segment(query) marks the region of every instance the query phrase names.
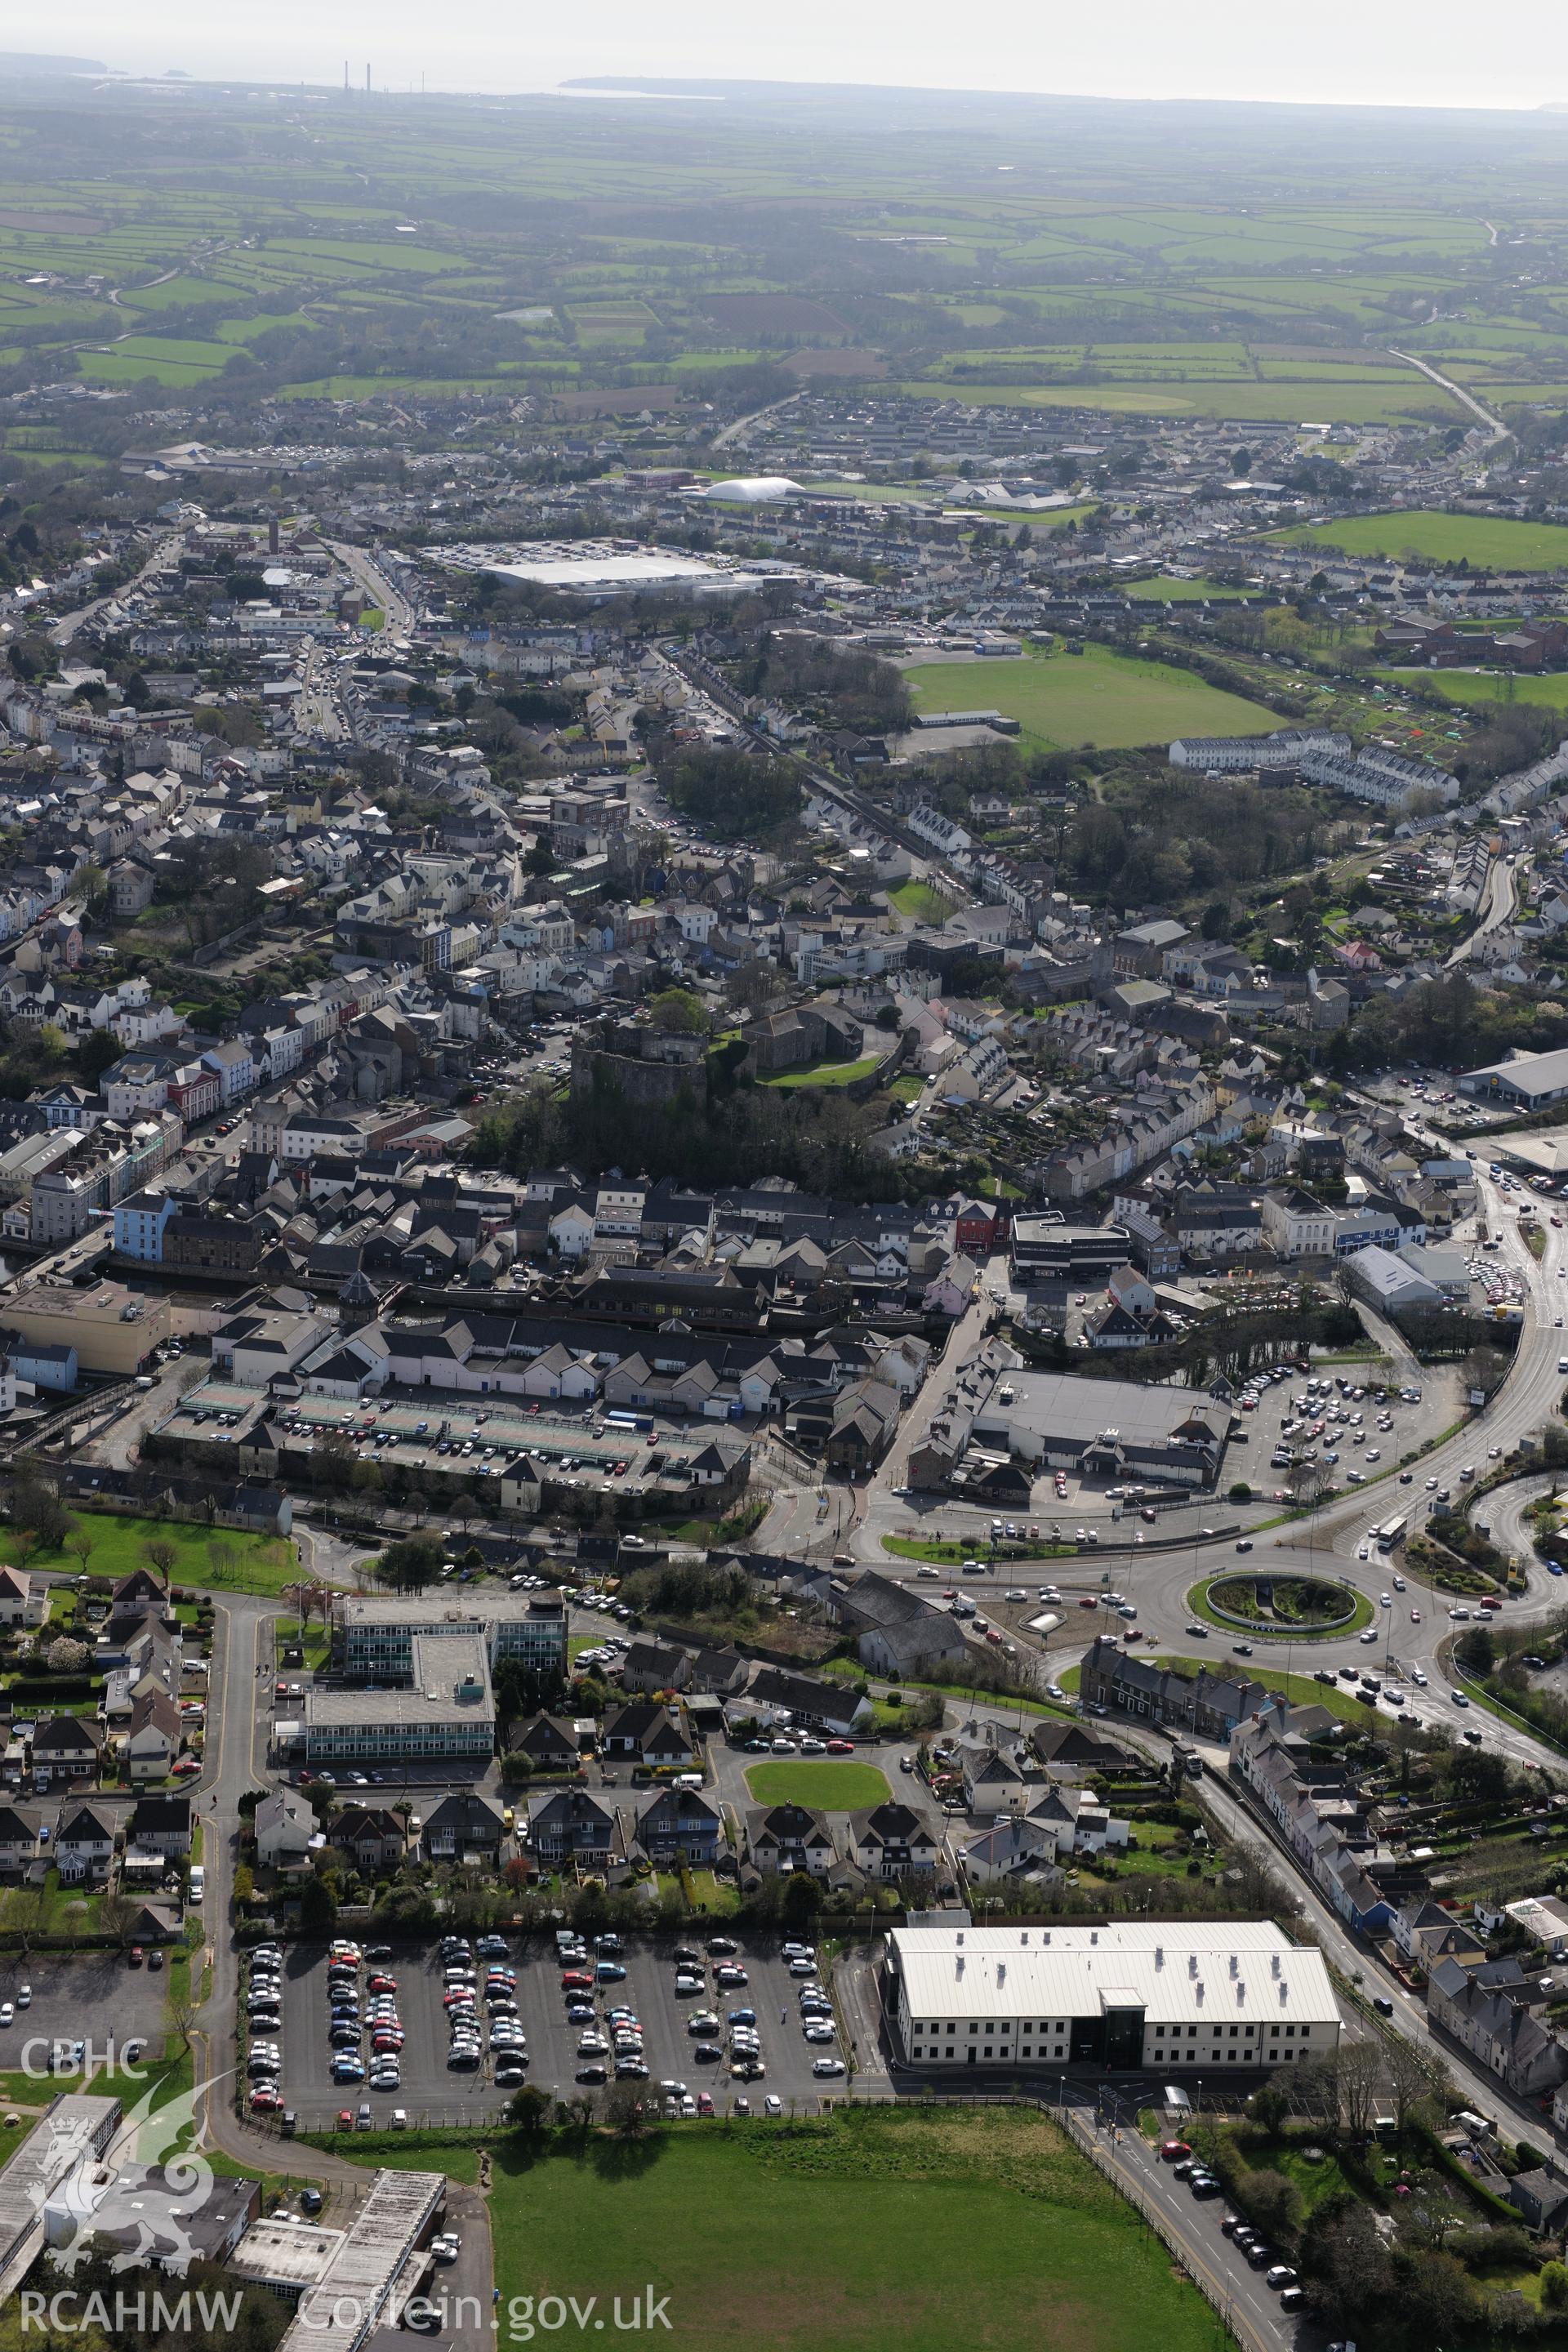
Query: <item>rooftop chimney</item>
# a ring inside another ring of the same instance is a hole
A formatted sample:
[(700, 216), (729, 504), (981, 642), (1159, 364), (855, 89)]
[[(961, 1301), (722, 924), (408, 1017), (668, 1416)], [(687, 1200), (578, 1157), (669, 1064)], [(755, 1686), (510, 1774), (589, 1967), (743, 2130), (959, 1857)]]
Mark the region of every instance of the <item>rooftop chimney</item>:
[(1162, 1969), (1163, 1964), (1163, 1947), (1155, 1946), (1153, 1955), (1156, 1969)]

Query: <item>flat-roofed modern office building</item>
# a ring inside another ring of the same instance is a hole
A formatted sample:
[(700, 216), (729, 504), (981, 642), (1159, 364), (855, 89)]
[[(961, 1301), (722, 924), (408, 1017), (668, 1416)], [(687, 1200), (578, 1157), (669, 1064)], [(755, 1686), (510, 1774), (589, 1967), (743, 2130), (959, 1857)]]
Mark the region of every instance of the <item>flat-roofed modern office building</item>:
[(1088, 2063), (1113, 2070), (1194, 2071), (1267, 2070), (1329, 2053), (1339, 2044), (1341, 2021), (1321, 1953), (1292, 1945), (1271, 1921), (1178, 1922), (1137, 1921), (1100, 1927), (915, 1927), (897, 1930), (889, 1937), (886, 1968), (901, 2055), (913, 2065), (1017, 2071)]

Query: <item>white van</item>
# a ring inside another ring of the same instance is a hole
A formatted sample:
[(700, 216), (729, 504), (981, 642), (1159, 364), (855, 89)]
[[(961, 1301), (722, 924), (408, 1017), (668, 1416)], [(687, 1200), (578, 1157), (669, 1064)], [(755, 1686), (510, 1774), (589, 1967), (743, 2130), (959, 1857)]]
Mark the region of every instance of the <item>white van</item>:
[(203, 1902), (205, 1891), (205, 1866), (200, 1864), (194, 1864), (189, 1871), (188, 1892), (190, 1903), (199, 1906)]

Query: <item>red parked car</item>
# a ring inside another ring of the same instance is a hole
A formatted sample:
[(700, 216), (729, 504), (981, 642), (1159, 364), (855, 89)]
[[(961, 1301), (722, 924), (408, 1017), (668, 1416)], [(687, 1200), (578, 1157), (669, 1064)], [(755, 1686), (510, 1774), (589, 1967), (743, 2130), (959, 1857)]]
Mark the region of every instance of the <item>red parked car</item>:
[(577, 1969), (563, 1971), (560, 1980), (562, 1990), (573, 1990), (580, 1989), (591, 1990), (595, 1982), (592, 1972)]
[(835, 1755), (853, 1755), (855, 1751), (853, 1743), (846, 1739), (833, 1738), (826, 1743), (827, 1753)]

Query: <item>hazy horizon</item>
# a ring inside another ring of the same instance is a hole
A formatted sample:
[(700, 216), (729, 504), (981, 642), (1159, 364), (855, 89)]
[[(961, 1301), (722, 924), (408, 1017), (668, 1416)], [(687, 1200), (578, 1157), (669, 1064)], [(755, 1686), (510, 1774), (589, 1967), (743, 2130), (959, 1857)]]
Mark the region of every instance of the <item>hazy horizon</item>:
[(1264, 21), (1232, 0), (1212, 0), (1194, 16), (1135, 0), (1114, 17), (1044, 18), (1008, 9), (984, 26), (984, 43), (931, 0), (911, 0), (891, 37), (881, 12), (802, 0), (785, 26), (737, 19), (716, 0), (696, 0), (655, 20), (626, 0), (606, 0), (580, 28), (553, 26), (545, 46), (447, 17), (437, 26), (406, 0), (340, 0), (329, 9), (277, 0), (258, 29), (185, 0), (157, 0), (132, 19), (100, 5), (62, 8), (41, 41), (35, 15), (0, 5), (0, 48), (86, 57), (137, 77), (183, 70), (195, 78), (341, 83), (346, 61), (352, 82), (363, 89), (367, 61), (376, 89), (447, 90), (498, 95), (549, 91), (575, 78), (603, 76), (851, 85), (1115, 100), (1179, 100), (1531, 111), (1568, 100), (1568, 82), (1531, 81), (1520, 59), (1553, 54), (1561, 20), (1539, 0), (1523, 0), (1509, 19), (1509, 43), (1475, 51), (1473, 28), (1438, 10), (1405, 5), (1375, 17), (1342, 0), (1330, 0), (1307, 28), (1289, 16)]

